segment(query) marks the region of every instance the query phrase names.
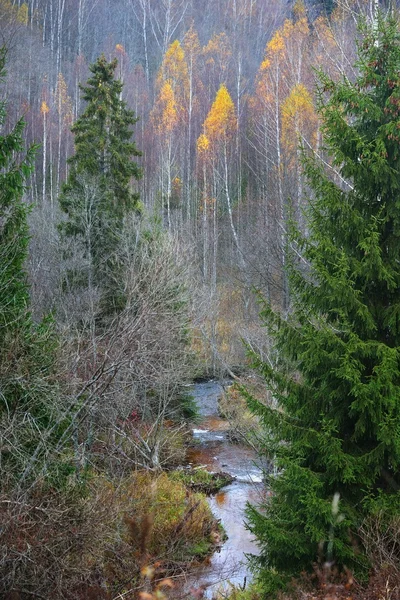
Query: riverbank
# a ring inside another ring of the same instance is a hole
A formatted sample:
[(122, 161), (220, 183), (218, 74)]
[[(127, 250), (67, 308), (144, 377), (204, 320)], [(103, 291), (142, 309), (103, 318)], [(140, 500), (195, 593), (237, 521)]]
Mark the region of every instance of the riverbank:
[[(190, 389), (200, 416), (193, 426), (179, 422), (163, 421), (153, 443), (160, 458), (173, 459), (164, 470), (152, 467), (138, 468), (136, 458), (142, 447), (150, 456), (152, 427), (133, 413), (116, 427), (114, 433), (99, 435), (90, 447), (90, 461), (74, 462), (72, 452), (59, 457), (58, 474), (65, 464), (74, 466), (59, 480), (45, 481), (31, 502), (11, 503), (7, 498), (0, 502), (3, 522), (8, 524), (3, 530), (3, 542), (11, 556), (24, 556), (24, 581), (35, 582), (44, 577), (53, 578), (50, 583), (63, 600), (112, 600), (123, 595), (124, 600), (137, 600), (139, 593), (153, 595), (162, 589), (164, 594), (170, 589), (172, 598), (189, 597), (194, 592), (210, 598), (222, 582), (229, 589), (229, 582), (241, 585), (250, 579), (244, 554), (258, 551), (244, 525), (244, 512), (247, 501), (257, 501), (257, 495), (262, 492), (261, 471), (255, 464), (255, 457), (251, 449), (231, 442), (228, 435), (229, 424), (218, 415), (218, 400), (223, 388), (217, 381), (194, 384)], [(24, 600), (36, 593), (37, 585), (25, 583), (23, 594), (6, 597)], [(55, 555), (63, 557), (55, 564)], [(155, 446), (159, 439), (164, 446)], [(36, 572), (28, 571), (32, 564)]]

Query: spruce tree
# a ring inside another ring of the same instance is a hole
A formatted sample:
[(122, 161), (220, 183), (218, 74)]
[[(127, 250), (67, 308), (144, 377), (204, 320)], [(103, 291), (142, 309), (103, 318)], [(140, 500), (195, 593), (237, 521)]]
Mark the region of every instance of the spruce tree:
[(288, 578), (307, 568), (319, 557), (359, 570), (367, 566), (357, 531), (365, 516), (381, 510), (387, 515), (400, 510), (400, 105), (400, 38), (395, 20), (379, 18), (373, 27), (363, 27), (358, 50), (358, 76), (353, 83), (346, 78), (336, 82), (319, 73), (318, 102), (326, 150), (335, 169), (327, 171), (316, 156), (304, 156), (304, 167), (312, 193), (308, 211), (309, 235), (305, 240), (293, 226), (290, 245), (301, 252), (309, 267), (305, 269), (292, 253), (289, 269), (293, 311), (285, 319), (264, 302), (262, 317), (273, 341), (276, 365), (254, 358), (278, 407), (266, 407), (248, 396), (249, 404), (264, 422), (266, 448), (269, 456), (276, 456), (278, 475), (269, 477), (270, 494), (261, 511), (249, 508), (249, 522), (260, 544), (261, 554), (256, 562), (267, 588), (283, 584)]
[(133, 141), (131, 127), (137, 120), (121, 98), (123, 84), (114, 78), (117, 59), (108, 62), (103, 54), (90, 68), (92, 75), (85, 86), (81, 86), (83, 97), (87, 104), (83, 113), (72, 127), (72, 131), (75, 135), (75, 153), (69, 160), (69, 175), (59, 199), (62, 210), (66, 213), (66, 219), (60, 226), (61, 231), (68, 237), (80, 237), (93, 271), (95, 284), (104, 284), (104, 275), (109, 261), (118, 244), (118, 237), (125, 215), (140, 208), (138, 194), (131, 192), (131, 178), (139, 179), (141, 173), (139, 166), (131, 159), (140, 155)]
[[(27, 219), (27, 206), (21, 200), (24, 189), (25, 179), (30, 173), (34, 152), (33, 147), (19, 164), (15, 159), (15, 154), (23, 150), (22, 134), (24, 127), (24, 122), (21, 118), (13, 129), (5, 135), (0, 136), (0, 247), (2, 268), (0, 270), (0, 316), (1, 322), (0, 333), (3, 342), (10, 324), (17, 324), (24, 320), (26, 308), (29, 302), (29, 297), (25, 274), (23, 267), (26, 256), (29, 241)], [(0, 80), (2, 83), (5, 76), (5, 67), (6, 51), (4, 47), (0, 49)], [(6, 114), (6, 106), (4, 100), (0, 104), (0, 129), (4, 125)]]
[[(5, 490), (9, 479), (20, 478), (24, 473), (33, 472), (38, 465), (39, 460), (32, 461), (32, 455), (38, 459), (48, 452), (51, 442), (59, 432), (57, 400), (57, 385), (52, 381), (56, 344), (56, 338), (49, 319), (38, 324), (34, 323), (30, 311), (29, 287), (25, 270), (29, 239), (27, 218), (29, 207), (23, 200), (26, 178), (31, 174), (36, 147), (32, 147), (25, 151), (23, 138), (24, 122), (21, 118), (10, 131), (0, 135), (0, 376), (0, 477)], [(6, 49), (0, 48), (0, 82), (4, 81), (5, 74)], [(6, 103), (0, 100), (0, 132), (3, 128), (6, 117)], [(46, 437), (46, 432), (51, 429), (53, 434)]]

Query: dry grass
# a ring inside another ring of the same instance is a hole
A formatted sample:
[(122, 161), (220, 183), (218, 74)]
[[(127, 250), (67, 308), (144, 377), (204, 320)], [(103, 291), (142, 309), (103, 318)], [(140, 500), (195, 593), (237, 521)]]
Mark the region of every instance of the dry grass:
[(155, 589), (159, 590), (159, 582), (176, 569), (183, 569), (195, 556), (194, 547), (202, 539), (212, 548), (212, 533), (216, 525), (204, 496), (188, 492), (180, 482), (173, 481), (164, 473), (156, 476), (146, 472), (138, 472), (114, 482), (103, 476), (92, 476), (84, 488), (59, 491), (39, 489), (28, 500), (11, 502), (4, 497), (0, 497), (0, 597), (10, 600), (21, 600), (37, 598), (75, 600), (110, 600), (124, 593), (123, 600), (132, 600), (143, 587), (143, 568), (156, 565), (157, 577), (154, 581)]

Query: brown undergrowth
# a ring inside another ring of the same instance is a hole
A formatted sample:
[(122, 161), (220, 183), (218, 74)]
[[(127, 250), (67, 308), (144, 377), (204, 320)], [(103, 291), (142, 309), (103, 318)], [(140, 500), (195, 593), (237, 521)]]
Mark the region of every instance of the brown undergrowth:
[(340, 573), (329, 566), (323, 567), (316, 567), (313, 574), (302, 574), (300, 578), (292, 582), (289, 592), (279, 596), (279, 600), (400, 600), (400, 579), (395, 569), (383, 566), (378, 570), (372, 569), (368, 583), (362, 584), (353, 578), (352, 574), (345, 570)]
[[(362, 585), (354, 579), (351, 573), (345, 570), (340, 573), (334, 568), (326, 566), (316, 566), (313, 573), (303, 573), (291, 582), (287, 591), (277, 595), (276, 600), (400, 600), (400, 581), (397, 569), (382, 566), (380, 570), (372, 570), (368, 583)], [(259, 584), (253, 584), (246, 590), (234, 589), (228, 600), (272, 600), (271, 596), (266, 596)]]
[[(214, 534), (218, 527), (203, 495), (192, 493), (180, 482), (172, 480), (166, 473), (137, 472), (117, 480), (94, 474), (82, 485), (72, 485), (62, 492), (38, 487), (28, 499), (11, 501), (4, 496), (0, 497), (0, 597), (10, 600), (30, 600), (34, 598), (76, 600), (110, 600), (122, 597), (126, 600), (138, 598), (139, 592), (147, 593), (169, 585), (172, 577), (212, 550)], [(147, 581), (152, 573), (151, 584)]]

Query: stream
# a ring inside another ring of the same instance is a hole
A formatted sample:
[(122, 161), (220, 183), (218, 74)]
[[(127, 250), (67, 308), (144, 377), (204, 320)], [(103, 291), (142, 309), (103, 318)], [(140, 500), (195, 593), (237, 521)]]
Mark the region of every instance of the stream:
[(235, 477), (235, 481), (221, 489), (217, 494), (208, 499), (214, 515), (222, 524), (228, 537), (219, 550), (215, 552), (208, 561), (190, 572), (185, 585), (183, 597), (193, 590), (204, 590), (204, 598), (214, 598), (218, 591), (230, 590), (230, 584), (243, 586), (250, 582), (251, 576), (246, 561), (245, 553), (257, 554), (257, 547), (251, 534), (245, 527), (245, 509), (247, 502), (258, 502), (263, 492), (262, 471), (256, 465), (256, 453), (248, 447), (229, 442), (227, 435), (229, 424), (218, 416), (218, 400), (223, 392), (223, 386), (215, 380), (194, 384), (191, 392), (195, 399), (202, 420), (193, 430), (195, 445), (189, 449), (187, 459), (190, 466), (194, 467), (202, 465), (212, 472), (225, 472)]

